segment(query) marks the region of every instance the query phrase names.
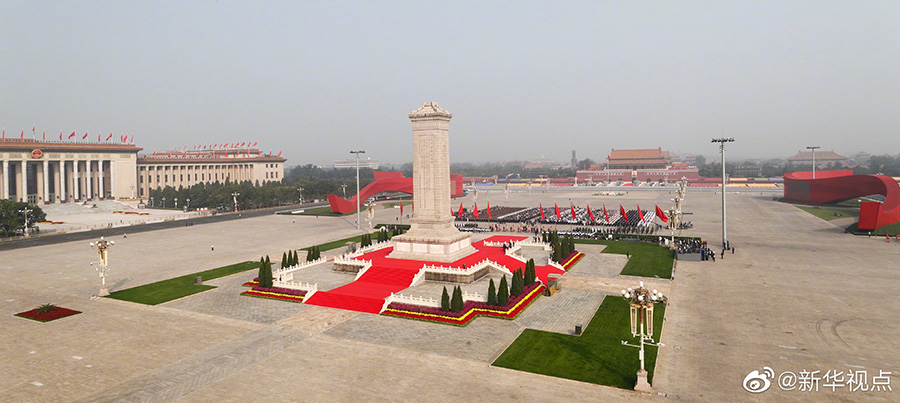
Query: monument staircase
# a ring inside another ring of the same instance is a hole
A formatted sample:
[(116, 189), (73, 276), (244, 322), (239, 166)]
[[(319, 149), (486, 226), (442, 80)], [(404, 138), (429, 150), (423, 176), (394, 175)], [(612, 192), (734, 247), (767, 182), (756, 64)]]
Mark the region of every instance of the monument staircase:
[(309, 304), (376, 314), (380, 313), (386, 298), (393, 293), (397, 293), (409, 287), (415, 277), (421, 269), (379, 265), (374, 263), (359, 279), (346, 285), (327, 291), (318, 291), (304, 303)]
[[(327, 291), (318, 291), (303, 303), (375, 314), (380, 313), (387, 298), (393, 293), (398, 293), (410, 287), (417, 274), (433, 262), (388, 258), (392, 248), (383, 248), (355, 257), (358, 259), (372, 262), (372, 266), (354, 281), (343, 286)], [(486, 259), (509, 270), (516, 270), (525, 266), (524, 260), (507, 254), (501, 246), (495, 246), (507, 242), (518, 242), (527, 239), (521, 236), (493, 236), (488, 239), (472, 243), (478, 252), (448, 265), (455, 267), (473, 267)], [(549, 273), (561, 274), (565, 272), (560, 266), (547, 265), (535, 267), (536, 277), (546, 285)]]

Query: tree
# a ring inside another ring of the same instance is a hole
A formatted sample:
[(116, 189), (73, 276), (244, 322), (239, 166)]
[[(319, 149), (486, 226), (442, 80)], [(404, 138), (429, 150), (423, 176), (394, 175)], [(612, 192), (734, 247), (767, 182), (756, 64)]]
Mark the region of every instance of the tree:
[(451, 300), (451, 312), (460, 312), (463, 308), (464, 301), (463, 300), (462, 291), (460, 286), (456, 286), (453, 293)]
[(498, 303), (497, 298), (497, 294), (495, 285), (493, 279), (490, 279), (487, 296), (487, 304), (491, 306), (496, 306)]
[(505, 306), (509, 304), (509, 289), (507, 281), (505, 275), (504, 275), (501, 280), (499, 284), (499, 288), (497, 296), (497, 300), (498, 306)]
[(259, 285), (264, 288), (270, 288), (273, 286), (273, 282), (272, 265), (269, 256), (267, 255), (264, 262), (263, 266), (263, 270), (262, 274), (259, 279)]
[(259, 268), (257, 277), (257, 281), (260, 285), (263, 283), (265, 275), (265, 261), (263, 257), (261, 257), (260, 260)]
[(287, 253), (283, 253), (282, 259), (280, 264), (282, 269), (288, 267), (290, 267), (290, 261), (289, 261)]
[(450, 298), (446, 288), (444, 285), (441, 300), (441, 310), (446, 311), (450, 311)]
[(533, 259), (529, 259), (526, 263), (524, 278), (524, 282), (525, 286), (529, 286), (533, 285), (536, 279), (536, 271), (535, 264)]
[(40, 207), (23, 202), (18, 202), (10, 200), (0, 200), (0, 236), (14, 236), (17, 231), (22, 231), (25, 227), (25, 215), (22, 211), (27, 207), (30, 211), (27, 215), (27, 228), (31, 229), (39, 222), (46, 220), (46, 215)]
[(524, 290), (524, 281), (522, 272), (521, 268), (513, 273), (511, 290), (510, 291), (510, 296), (517, 296), (521, 294)]

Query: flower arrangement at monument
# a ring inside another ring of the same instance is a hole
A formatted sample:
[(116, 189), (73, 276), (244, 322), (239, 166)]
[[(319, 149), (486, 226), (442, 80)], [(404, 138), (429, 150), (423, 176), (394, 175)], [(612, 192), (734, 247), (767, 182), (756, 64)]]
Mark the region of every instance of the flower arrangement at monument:
[[(257, 286), (253, 286), (251, 290), (241, 293), (240, 295), (262, 298), (288, 301), (295, 302), (302, 302), (307, 292), (303, 290), (287, 289), (288, 288), (276, 287), (266, 288)], [(243, 284), (246, 286), (247, 284), (256, 283), (255, 281)]]
[(567, 271), (585, 256), (582, 252), (575, 251), (569, 255), (566, 259), (563, 259), (562, 267)]
[(18, 313), (13, 316), (15, 316), (37, 321), (42, 322), (47, 322), (81, 313), (82, 312), (56, 306), (52, 304), (45, 304), (28, 311)]
[(461, 326), (465, 326), (475, 318), (479, 316), (497, 317), (510, 320), (514, 319), (542, 293), (544, 287), (539, 281), (524, 288), (524, 292), (514, 297), (509, 297), (509, 303), (504, 306), (494, 306), (483, 302), (469, 301), (464, 303), (462, 309), (458, 312), (451, 312), (438, 308), (392, 302), (384, 311), (383, 315), (400, 317), (433, 322), (443, 323)]

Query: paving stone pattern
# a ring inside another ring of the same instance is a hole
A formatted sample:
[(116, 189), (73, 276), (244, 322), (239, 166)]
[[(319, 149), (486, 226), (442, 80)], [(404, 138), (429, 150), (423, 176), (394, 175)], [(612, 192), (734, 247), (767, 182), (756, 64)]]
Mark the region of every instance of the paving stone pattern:
[(574, 328), (576, 324), (581, 324), (585, 328), (590, 321), (606, 294), (599, 292), (588, 290), (570, 288), (562, 290), (550, 297), (541, 296), (514, 321), (523, 327), (564, 334), (574, 334)]

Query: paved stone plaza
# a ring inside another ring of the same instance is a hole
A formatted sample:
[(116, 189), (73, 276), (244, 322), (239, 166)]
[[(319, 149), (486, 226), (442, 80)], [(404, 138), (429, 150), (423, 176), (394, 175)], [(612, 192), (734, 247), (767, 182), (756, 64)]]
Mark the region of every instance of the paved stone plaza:
[[(737, 252), (715, 262), (678, 262), (674, 280), (647, 281), (671, 296), (653, 390), (666, 395), (643, 396), (627, 391), (493, 367), (489, 365), (527, 326), (562, 333), (589, 319), (603, 297), (639, 279), (616, 275), (626, 261), (622, 256), (599, 254), (602, 246), (581, 247), (589, 255), (562, 279), (562, 291), (550, 298), (540, 298), (514, 322), (480, 317), (464, 328), (239, 296), (240, 284), (256, 276), (254, 271), (207, 282), (219, 288), (153, 307), (108, 299), (90, 299), (97, 291), (98, 276), (89, 263), (97, 257), (85, 241), (0, 251), (0, 274), (6, 286), (0, 298), (0, 374), (0, 401), (147, 400), (226, 401), (287, 400), (392, 400), (407, 401), (464, 400), (583, 401), (610, 400), (748, 401), (761, 398), (800, 401), (896, 401), (897, 392), (833, 392), (820, 386), (819, 392), (780, 391), (775, 385), (761, 395), (751, 395), (740, 386), (747, 373), (768, 366), (777, 371), (867, 370), (871, 378), (878, 370), (893, 371), (892, 386), (898, 389), (900, 316), (895, 309), (899, 246), (881, 239), (844, 235), (842, 229), (787, 204), (772, 202), (770, 195), (729, 195), (729, 237)], [(284, 251), (357, 234), (351, 218), (267, 216), (132, 234), (118, 240), (110, 253), (110, 281), (112, 291), (269, 255), (276, 259)], [(481, 192), (478, 203), (515, 206), (574, 202), (583, 204), (650, 208), (656, 202), (662, 207), (673, 196), (663, 192), (632, 192), (622, 197), (598, 197), (587, 193), (511, 193), (508, 203), (500, 193)], [(701, 236), (715, 245), (720, 237), (719, 195), (690, 192), (684, 203), (696, 228), (684, 234)], [(47, 302), (84, 312), (74, 316), (43, 324), (11, 316)], [(314, 267), (308, 274), (336, 287), (349, 276)], [(375, 221), (394, 222), (398, 209), (377, 209)]]

